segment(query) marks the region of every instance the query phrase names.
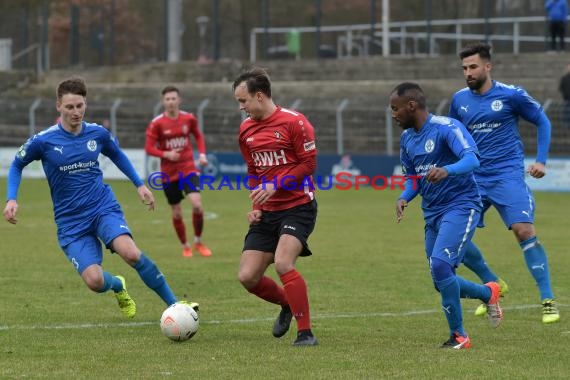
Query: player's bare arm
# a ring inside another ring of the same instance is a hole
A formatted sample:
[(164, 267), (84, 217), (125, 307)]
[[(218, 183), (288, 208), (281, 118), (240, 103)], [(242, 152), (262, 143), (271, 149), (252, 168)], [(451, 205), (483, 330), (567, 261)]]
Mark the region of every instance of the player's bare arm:
[(140, 185), (137, 189), (138, 194), (143, 203), (149, 207), (147, 208), (151, 211), (155, 209), (155, 201), (154, 197), (152, 193), (145, 185)]
[(18, 205), (16, 200), (8, 200), (4, 209), (3, 214), (6, 220), (7, 221), (12, 224), (16, 224), (17, 223), (16, 214), (18, 209)]
[(543, 178), (546, 174), (546, 169), (545, 165), (539, 162), (536, 162), (528, 167), (527, 172), (534, 178)]
[(270, 182), (265, 182), (261, 184), (255, 189), (250, 192), (250, 198), (254, 204), (262, 205), (265, 203), (275, 194), (276, 190), (274, 184)]
[(405, 208), (406, 208), (408, 204), (406, 200), (402, 199), (398, 199), (396, 203), (396, 209), (397, 223), (398, 223), (403, 219)]

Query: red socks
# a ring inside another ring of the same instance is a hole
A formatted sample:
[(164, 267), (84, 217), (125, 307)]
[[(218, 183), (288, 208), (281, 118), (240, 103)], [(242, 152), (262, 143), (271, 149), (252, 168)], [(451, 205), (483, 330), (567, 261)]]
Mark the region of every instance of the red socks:
[[(178, 219), (172, 217), (172, 222), (177, 235), (179, 239), (182, 244), (186, 244), (187, 242), (186, 229), (184, 221), (182, 218)], [(194, 234), (196, 237), (200, 237), (202, 233), (203, 227), (203, 213), (192, 213), (192, 221), (194, 230)]]
[(284, 287), (284, 291), (290, 307), (294, 316), (297, 321), (298, 330), (307, 330), (311, 329), (308, 295), (306, 283), (300, 273), (294, 269), (280, 276), (281, 281)]
[(192, 219), (194, 231), (194, 234), (196, 237), (200, 237), (202, 233), (203, 227), (203, 213), (193, 213), (192, 215)]
[(186, 230), (185, 224), (182, 218), (178, 219), (174, 218), (172, 218), (172, 222), (177, 235), (182, 245), (187, 243)]
[(257, 285), (247, 291), (271, 303), (278, 304), (282, 306), (287, 305), (287, 301), (285, 293), (281, 287), (272, 279), (266, 276), (263, 276)]

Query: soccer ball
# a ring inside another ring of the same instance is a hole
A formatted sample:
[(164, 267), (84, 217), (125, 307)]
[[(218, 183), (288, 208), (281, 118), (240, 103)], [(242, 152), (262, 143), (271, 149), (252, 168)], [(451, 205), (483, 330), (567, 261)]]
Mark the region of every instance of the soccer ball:
[(160, 324), (161, 329), (164, 335), (170, 339), (177, 342), (185, 341), (193, 337), (199, 329), (199, 318), (197, 312), (187, 304), (183, 303), (175, 303), (168, 307), (163, 313), (161, 317)]

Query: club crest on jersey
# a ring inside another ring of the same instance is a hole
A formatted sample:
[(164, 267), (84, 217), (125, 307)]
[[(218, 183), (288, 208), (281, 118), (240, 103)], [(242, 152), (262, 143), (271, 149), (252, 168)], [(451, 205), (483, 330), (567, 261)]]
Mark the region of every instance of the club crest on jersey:
[(182, 128), (183, 135), (184, 134), (188, 134), (188, 127), (187, 125), (183, 125)]
[(277, 139), (281, 139), (281, 136), (279, 132), (278, 131), (274, 131), (274, 134)]
[(95, 140), (89, 140), (87, 143), (87, 149), (90, 151), (94, 152), (97, 148), (97, 144)]
[(494, 111), (500, 111), (503, 107), (503, 102), (500, 100), (496, 100), (491, 103), (491, 109)]
[(434, 149), (435, 145), (433, 140), (432, 139), (428, 139), (426, 142), (424, 147), (426, 152), (429, 153), (431, 153)]

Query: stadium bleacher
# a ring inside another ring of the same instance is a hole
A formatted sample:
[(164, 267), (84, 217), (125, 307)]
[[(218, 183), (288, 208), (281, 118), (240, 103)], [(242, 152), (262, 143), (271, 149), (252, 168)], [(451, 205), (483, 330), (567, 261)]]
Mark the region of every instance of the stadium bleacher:
[[(89, 87), (87, 120), (101, 123), (110, 119), (110, 111), (113, 103), (120, 98), (121, 103), (117, 110), (117, 134), (124, 148), (141, 148), (144, 144), (144, 131), (154, 112), (160, 99), (160, 89), (167, 84), (175, 84), (181, 89), (184, 101), (183, 108), (195, 113), (201, 101), (208, 99), (209, 103), (203, 114), (205, 131), (209, 150), (221, 152), (237, 152), (236, 134), (241, 118), (231, 90), (232, 79), (248, 65), (242, 62), (223, 61), (214, 65), (200, 65), (194, 62), (185, 62), (173, 64), (151, 64), (123, 67), (106, 67), (82, 71), (64, 70), (53, 70), (38, 80), (19, 77), (20, 83), (31, 82), (24, 86), (14, 86), (0, 94), (0, 146), (19, 146), (30, 133), (29, 110), (35, 99), (42, 99), (36, 111), (36, 132), (51, 124), (57, 118), (53, 96), (54, 88), (61, 79), (76, 74), (85, 78)], [(268, 68), (274, 84), (274, 97), (277, 103), (285, 107), (295, 106), (306, 115), (316, 128), (320, 152), (333, 153), (337, 151), (337, 109), (345, 98), (348, 102), (341, 115), (344, 131), (344, 153), (383, 154), (387, 153), (386, 114), (388, 92), (400, 81), (415, 81), (421, 84), (427, 93), (430, 109), (434, 111), (459, 88), (464, 86), (459, 60), (456, 56), (438, 56), (354, 58), (350, 59), (258, 62), (258, 66)], [(493, 78), (523, 86), (541, 103), (549, 102), (547, 111), (553, 123), (552, 156), (565, 156), (570, 149), (570, 128), (563, 128), (560, 117), (562, 104), (558, 92), (558, 81), (567, 63), (565, 54), (507, 54), (494, 57)], [(523, 121), (520, 130), (530, 155), (535, 151), (536, 133), (534, 127)], [(391, 150), (397, 154), (398, 130)], [(447, 113), (447, 106), (443, 106), (442, 113)]]

